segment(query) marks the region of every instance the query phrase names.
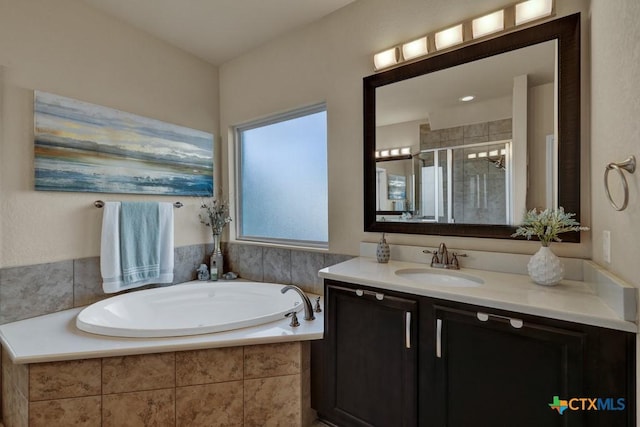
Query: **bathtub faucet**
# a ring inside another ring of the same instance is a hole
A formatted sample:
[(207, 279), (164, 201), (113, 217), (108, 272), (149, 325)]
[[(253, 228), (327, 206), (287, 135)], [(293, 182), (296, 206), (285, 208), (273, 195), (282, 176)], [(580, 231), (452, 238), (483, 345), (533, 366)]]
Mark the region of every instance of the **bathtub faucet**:
[(291, 289), (295, 291), (299, 294), (302, 299), (304, 307), (304, 320), (314, 320), (315, 318), (313, 311), (312, 305), (308, 297), (299, 287), (292, 285), (287, 285), (281, 289), (281, 293), (285, 294), (284, 293)]

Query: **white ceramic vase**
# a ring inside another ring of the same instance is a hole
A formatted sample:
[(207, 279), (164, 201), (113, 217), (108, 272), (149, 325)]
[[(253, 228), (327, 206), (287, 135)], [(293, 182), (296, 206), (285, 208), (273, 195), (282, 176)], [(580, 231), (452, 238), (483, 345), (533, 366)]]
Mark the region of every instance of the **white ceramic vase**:
[(546, 246), (542, 246), (531, 258), (528, 264), (528, 272), (532, 280), (539, 285), (550, 286), (555, 285), (563, 279), (564, 273), (564, 268), (560, 259), (554, 254), (550, 248)]

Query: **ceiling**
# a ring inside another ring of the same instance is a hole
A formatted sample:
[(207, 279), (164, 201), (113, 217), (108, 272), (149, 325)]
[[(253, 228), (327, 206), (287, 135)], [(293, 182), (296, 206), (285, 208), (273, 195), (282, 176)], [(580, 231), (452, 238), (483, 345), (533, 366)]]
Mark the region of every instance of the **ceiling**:
[(556, 57), (556, 41), (548, 41), (446, 69), (378, 88), (376, 92), (376, 125), (381, 126), (429, 118), (432, 112), (446, 111), (461, 105), (460, 97), (467, 95), (475, 96), (474, 102), (469, 104), (486, 102), (492, 100), (512, 96), (514, 77), (524, 75), (528, 75), (528, 86), (532, 87), (553, 82), (555, 77)]
[(290, 31), (309, 24), (349, 4), (355, 0), (81, 0), (102, 11), (196, 56), (214, 65), (220, 65)]

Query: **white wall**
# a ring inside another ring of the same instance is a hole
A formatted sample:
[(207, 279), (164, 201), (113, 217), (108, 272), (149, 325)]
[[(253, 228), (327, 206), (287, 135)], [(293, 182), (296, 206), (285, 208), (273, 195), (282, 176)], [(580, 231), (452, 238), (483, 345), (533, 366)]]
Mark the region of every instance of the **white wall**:
[[(213, 133), (219, 145), (217, 68), (99, 12), (77, 0), (0, 0), (0, 68), (4, 70), (0, 77), (3, 89), (4, 120), (0, 121), (0, 267), (27, 265), (99, 255), (101, 212), (92, 206), (94, 199), (119, 200), (161, 199), (153, 196), (115, 195), (89, 193), (35, 192), (33, 160), (33, 89), (42, 90), (164, 121)], [(176, 246), (207, 242), (209, 237), (205, 228), (199, 224), (196, 211), (199, 199), (180, 198), (188, 206), (176, 211)]]
[[(593, 173), (591, 177), (593, 193), (592, 215), (593, 259), (597, 262), (636, 286), (640, 286), (640, 169), (633, 175), (626, 174), (629, 187), (629, 206), (625, 211), (617, 212), (609, 204), (604, 191), (603, 178), (605, 167), (608, 163), (621, 161), (633, 154), (640, 161), (640, 87), (637, 80), (640, 75), (640, 28), (637, 24), (640, 14), (640, 3), (636, 0), (618, 0), (615, 7), (601, 1), (593, 1), (591, 15), (592, 38), (591, 42), (592, 74), (591, 82), (593, 101), (591, 106), (592, 146), (591, 162)], [(603, 258), (602, 233), (605, 229), (611, 231), (611, 263), (606, 263)], [(612, 189), (622, 187), (618, 175), (612, 172), (609, 177)], [(618, 191), (613, 192), (618, 205), (622, 202), (622, 194)]]
[[(449, 0), (365, 0), (355, 2), (316, 23), (280, 38), (220, 67), (221, 130), (224, 138), (223, 157), (228, 158), (232, 141), (230, 127), (250, 120), (326, 100), (328, 111), (329, 213), (330, 252), (358, 254), (360, 241), (378, 241), (379, 235), (363, 232), (362, 133), (362, 78), (373, 73), (372, 56), (376, 52), (468, 18), (502, 7), (507, 3), (501, 0), (466, 0), (453, 2)], [(389, 243), (433, 246), (444, 239), (450, 247), (491, 250), (502, 252), (531, 253), (537, 251), (538, 243), (530, 242), (392, 234), (388, 236)], [(555, 249), (561, 256), (590, 257), (590, 242), (588, 234), (582, 244), (556, 244)], [(583, 10), (589, 3), (585, 0), (562, 0), (557, 3), (557, 17)], [(588, 209), (589, 179), (585, 170), (583, 179), (584, 220), (589, 223)], [(588, 125), (585, 121), (582, 141), (588, 145)], [(228, 186), (230, 173), (225, 178)]]
[[(640, 14), (640, 3), (636, 0), (618, 0), (614, 7), (606, 2), (595, 0), (591, 6), (591, 52), (592, 72), (591, 89), (593, 101), (591, 105), (592, 144), (591, 153), (593, 199), (592, 212), (593, 260), (635, 286), (640, 286), (640, 222), (640, 169), (633, 175), (626, 174), (629, 188), (629, 206), (625, 211), (617, 212), (609, 205), (604, 192), (603, 180), (604, 168), (608, 163), (621, 161), (634, 154), (640, 160), (640, 88), (637, 83), (640, 72), (640, 29), (637, 24)], [(602, 235), (604, 230), (611, 231), (611, 263), (606, 263), (603, 256)], [(621, 185), (617, 176), (610, 176), (612, 189)], [(619, 191), (615, 191), (614, 196), (619, 205), (623, 197)], [(640, 339), (636, 338), (636, 353), (640, 355)], [(637, 404), (640, 403), (640, 382), (637, 386)], [(640, 373), (640, 357), (636, 362), (636, 371)]]

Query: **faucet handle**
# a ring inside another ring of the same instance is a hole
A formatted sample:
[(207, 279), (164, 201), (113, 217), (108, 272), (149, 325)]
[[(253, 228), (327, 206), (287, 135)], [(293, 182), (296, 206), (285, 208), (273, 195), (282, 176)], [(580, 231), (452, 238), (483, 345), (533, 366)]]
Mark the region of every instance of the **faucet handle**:
[(438, 251), (436, 250), (432, 250), (426, 249), (422, 251), (425, 254), (432, 254), (431, 264), (432, 268), (434, 264), (438, 264), (440, 262), (438, 258)]
[(322, 312), (322, 309), (320, 305), (320, 301), (321, 297), (318, 296), (316, 299), (314, 310), (314, 312), (318, 312), (316, 313)]
[(457, 271), (460, 267), (459, 266), (459, 262), (458, 257), (467, 257), (467, 254), (463, 254), (455, 252), (452, 252), (452, 258), (450, 264), (452, 269), (456, 269)]
[(285, 317), (291, 317), (291, 321), (289, 325), (289, 326), (294, 327), (298, 327), (300, 324), (297, 317), (297, 312), (295, 311), (293, 311), (286, 314), (285, 313)]

